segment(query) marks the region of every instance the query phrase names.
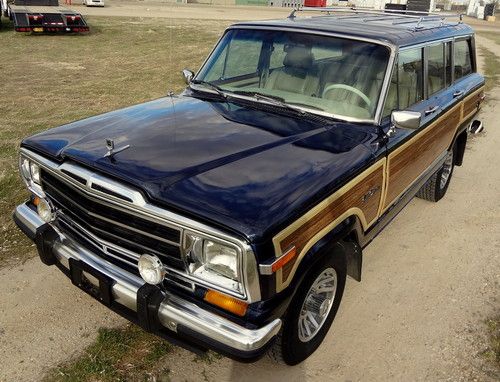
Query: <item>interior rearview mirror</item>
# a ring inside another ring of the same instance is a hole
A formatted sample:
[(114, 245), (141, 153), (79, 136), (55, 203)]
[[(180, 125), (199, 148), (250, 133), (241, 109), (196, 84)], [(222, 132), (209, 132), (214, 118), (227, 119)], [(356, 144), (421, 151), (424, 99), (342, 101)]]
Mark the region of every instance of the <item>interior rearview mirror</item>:
[(194, 76), (194, 74), (191, 70), (187, 69), (183, 69), (182, 72), (183, 77), (186, 84), (189, 85)]
[(410, 129), (416, 129), (420, 127), (421, 113), (412, 111), (393, 111), (391, 117), (391, 121), (396, 127)]

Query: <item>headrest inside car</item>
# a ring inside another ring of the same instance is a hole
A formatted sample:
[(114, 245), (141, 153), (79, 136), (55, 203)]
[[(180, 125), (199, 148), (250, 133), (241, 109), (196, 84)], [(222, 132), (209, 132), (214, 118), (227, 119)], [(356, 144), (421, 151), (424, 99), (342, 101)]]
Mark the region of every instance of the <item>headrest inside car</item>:
[(303, 69), (308, 69), (312, 66), (313, 60), (313, 55), (310, 48), (302, 46), (289, 46), (286, 51), (287, 52), (283, 62), (284, 67), (289, 67)]

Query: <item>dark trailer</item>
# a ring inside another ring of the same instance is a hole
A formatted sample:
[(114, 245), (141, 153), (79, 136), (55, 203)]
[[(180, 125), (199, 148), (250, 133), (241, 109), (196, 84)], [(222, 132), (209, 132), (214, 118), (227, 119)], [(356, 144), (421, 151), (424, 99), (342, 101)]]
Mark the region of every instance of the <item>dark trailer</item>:
[(88, 32), (89, 28), (81, 14), (69, 9), (65, 8), (59, 6), (58, 0), (15, 0), (15, 4), (9, 4), (9, 14), (14, 23), (15, 31), (20, 32), (33, 32), (37, 33), (50, 32), (62, 32), (69, 33)]

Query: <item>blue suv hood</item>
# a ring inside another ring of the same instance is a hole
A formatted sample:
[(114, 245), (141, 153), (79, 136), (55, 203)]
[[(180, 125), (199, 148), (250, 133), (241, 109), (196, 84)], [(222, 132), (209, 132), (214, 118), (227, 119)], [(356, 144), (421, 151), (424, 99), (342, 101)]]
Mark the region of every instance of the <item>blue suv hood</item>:
[[(30, 137), (21, 142), (23, 146), (59, 160), (72, 160), (138, 187), (155, 203), (225, 229), (234, 230), (254, 240), (269, 230), (282, 224), (332, 191), (332, 187), (354, 174), (372, 158), (372, 153), (367, 144), (374, 136), (374, 127), (324, 121), (284, 114), (274, 110), (227, 102), (204, 100), (186, 94), (178, 97), (167, 97), (75, 122)], [(117, 148), (126, 145), (131, 147), (110, 158), (106, 156), (106, 138), (113, 139)]]

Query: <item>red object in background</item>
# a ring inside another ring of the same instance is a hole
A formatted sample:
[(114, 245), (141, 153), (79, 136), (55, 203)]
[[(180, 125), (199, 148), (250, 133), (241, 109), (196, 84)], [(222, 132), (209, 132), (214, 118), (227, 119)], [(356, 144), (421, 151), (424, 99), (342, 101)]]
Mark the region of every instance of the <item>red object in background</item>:
[(326, 0), (305, 0), (304, 2), (304, 6), (311, 7), (326, 7)]

